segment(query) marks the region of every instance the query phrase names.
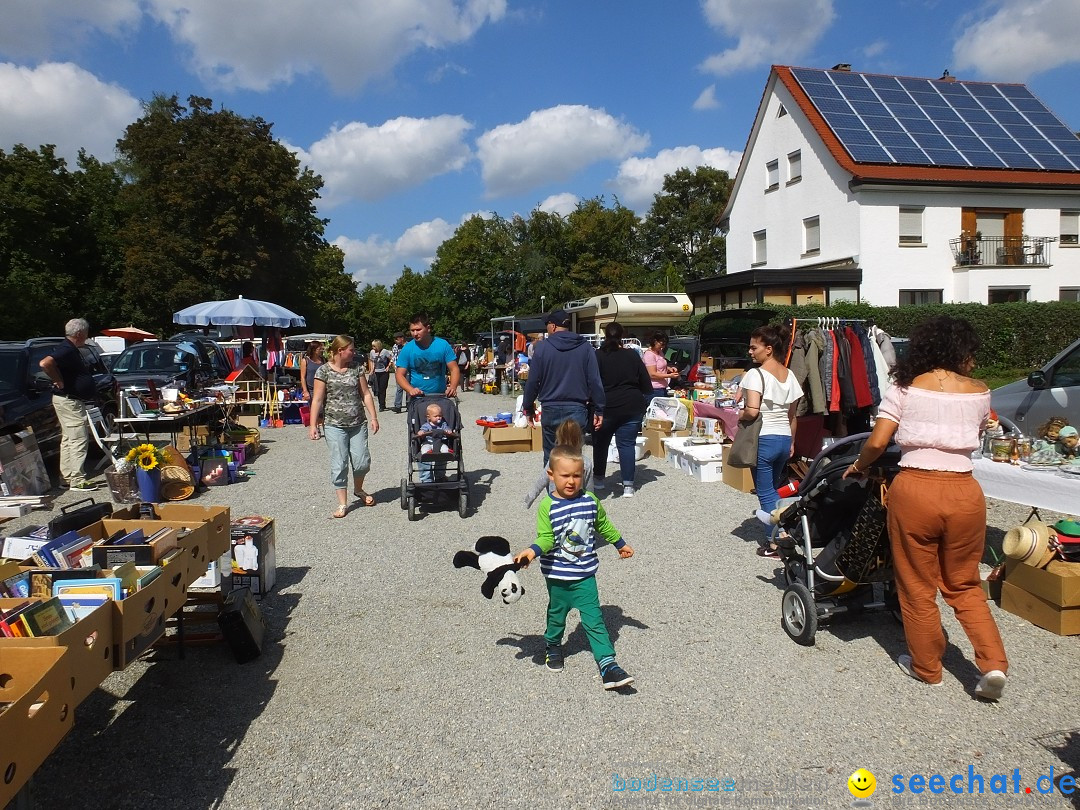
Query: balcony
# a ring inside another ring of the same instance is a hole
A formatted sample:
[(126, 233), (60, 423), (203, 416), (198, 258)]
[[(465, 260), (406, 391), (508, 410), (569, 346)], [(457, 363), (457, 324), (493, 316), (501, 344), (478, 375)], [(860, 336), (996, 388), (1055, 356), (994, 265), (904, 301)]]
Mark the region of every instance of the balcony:
[(978, 265), (991, 267), (1010, 266), (1050, 266), (1050, 245), (1057, 241), (1057, 237), (1022, 236), (1018, 237), (984, 237), (976, 235), (949, 240), (956, 266)]

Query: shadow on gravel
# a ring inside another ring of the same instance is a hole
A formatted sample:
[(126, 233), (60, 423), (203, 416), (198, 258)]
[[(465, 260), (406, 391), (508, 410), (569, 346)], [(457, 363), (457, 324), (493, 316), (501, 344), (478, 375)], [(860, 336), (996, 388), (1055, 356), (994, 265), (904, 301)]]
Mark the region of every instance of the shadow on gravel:
[(471, 511), (475, 511), (484, 503), (491, 492), (493, 482), (501, 475), (498, 470), (484, 468), (468, 471), (466, 476), (470, 484), (469, 492), (470, 506)]
[[(124, 690), (125, 675), (114, 675), (77, 707), (74, 728), (34, 776), (31, 808), (73, 807), (116, 810), (157, 806), (180, 810), (220, 807), (237, 770), (228, 764), (251, 723), (262, 713), (278, 687), (274, 675), (282, 657), (287, 625), (303, 594), (281, 592), (302, 582), (309, 568), (278, 568), (276, 589), (259, 604), (268, 628), (261, 656), (243, 665), (237, 664), (224, 640), (203, 644), (187, 643), (183, 661), (174, 646), (156, 650), (134, 666), (147, 668), (122, 694), (114, 695), (109, 690)], [(189, 620), (188, 634), (197, 632)]]
[[(1034, 738), (1036, 743), (1059, 757), (1069, 770), (1059, 774), (1055, 768), (1054, 779), (1055, 788), (1061, 790), (1060, 781), (1063, 776), (1071, 776), (1074, 780), (1080, 777), (1080, 728), (1051, 732)], [(1071, 802), (1074, 808), (1080, 808), (1080, 791), (1073, 791)]]
[(765, 527), (756, 517), (750, 516), (732, 530), (730, 534), (745, 542), (759, 545), (765, 540)]
[[(537, 664), (544, 665), (546, 645), (543, 634), (531, 635), (521, 635), (515, 634), (496, 641), (496, 646), (509, 646), (518, 648), (515, 658), (519, 660), (528, 658)], [(650, 629), (648, 625), (625, 614), (621, 607), (612, 605), (602, 605), (601, 610), (605, 625), (613, 644), (617, 642), (622, 630), (626, 627), (643, 630)], [(576, 627), (564, 638), (563, 651), (566, 657), (582, 652), (592, 655), (585, 632), (579, 622)]]

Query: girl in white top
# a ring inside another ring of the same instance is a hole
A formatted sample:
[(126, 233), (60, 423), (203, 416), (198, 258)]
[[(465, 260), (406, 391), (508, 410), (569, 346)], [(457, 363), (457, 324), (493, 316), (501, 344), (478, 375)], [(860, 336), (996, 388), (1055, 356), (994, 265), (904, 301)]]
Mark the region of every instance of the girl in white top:
[[(751, 422), (760, 414), (762, 422), (758, 445), (758, 458), (753, 473), (756, 490), (760, 506), (756, 516), (767, 526), (771, 526), (771, 514), (779, 502), (778, 486), (784, 483), (784, 472), (792, 454), (796, 425), (796, 406), (803, 393), (801, 386), (780, 360), (784, 347), (784, 341), (779, 329), (773, 326), (762, 326), (752, 332), (749, 347), (749, 358), (759, 366), (744, 373), (741, 383), (743, 393), (744, 407), (740, 421), (745, 424)], [(777, 557), (777, 551), (768, 544), (758, 549), (759, 556)]]

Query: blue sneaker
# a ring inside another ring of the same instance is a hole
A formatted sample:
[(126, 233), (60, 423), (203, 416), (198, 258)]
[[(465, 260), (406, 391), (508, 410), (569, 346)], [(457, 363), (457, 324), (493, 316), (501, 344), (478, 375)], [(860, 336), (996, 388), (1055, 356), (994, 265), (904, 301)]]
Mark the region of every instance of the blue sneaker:
[(612, 662), (600, 671), (604, 689), (609, 690), (615, 689), (632, 684), (635, 679), (626, 672), (616, 663)]
[(549, 645), (546, 649), (545, 659), (546, 667), (550, 670), (556, 672), (562, 671), (563, 667), (563, 654), (559, 645)]

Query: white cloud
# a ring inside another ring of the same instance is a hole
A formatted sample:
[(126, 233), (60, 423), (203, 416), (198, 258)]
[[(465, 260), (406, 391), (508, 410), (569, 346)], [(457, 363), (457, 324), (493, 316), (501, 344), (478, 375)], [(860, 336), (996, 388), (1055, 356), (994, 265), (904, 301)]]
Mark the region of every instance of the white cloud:
[(58, 48), (65, 48), (80, 40), (93, 28), (114, 34), (136, 25), (141, 17), (138, 0), (6, 0), (0, 6), (0, 52), (13, 56), (28, 57), (47, 57)]
[(612, 182), (621, 203), (640, 212), (647, 210), (651, 206), (654, 196), (662, 190), (664, 177), (682, 168), (693, 170), (703, 165), (726, 171), (733, 177), (738, 168), (741, 153), (722, 148), (702, 149), (695, 145), (662, 150), (653, 158), (630, 158), (620, 165), (617, 177)]
[(648, 146), (648, 137), (602, 110), (580, 105), (561, 105), (533, 112), (522, 122), (497, 126), (481, 135), (476, 143), (488, 197), (516, 194), (546, 183), (564, 181), (591, 164), (602, 160), (619, 160)]
[(339, 91), (355, 90), (375, 78), (390, 73), (396, 64), (418, 50), (443, 48), (469, 40), (484, 24), (500, 20), (506, 12), (506, 0), (306, 0), (261, 0), (240, 4), (215, 0), (147, 0), (150, 13), (171, 30), (173, 37), (190, 48), (192, 67), (201, 78), (226, 88), (264, 90), (303, 74), (319, 72)]
[(555, 213), (564, 217), (575, 211), (580, 200), (578, 196), (569, 192), (565, 192), (546, 197), (537, 207), (538, 210), (546, 213)]
[(869, 58), (874, 58), (881, 55), (883, 53), (888, 49), (888, 43), (884, 40), (878, 39), (861, 49), (864, 57)]
[(428, 264), (434, 256), (437, 248), (447, 239), (453, 235), (455, 228), (441, 218), (436, 219), (413, 226), (407, 229), (395, 243), (395, 251), (402, 255), (424, 257)]
[(1034, 75), (1064, 65), (1080, 61), (1077, 43), (1080, 39), (1080, 20), (1076, 0), (999, 0), (994, 13), (982, 18), (975, 16), (964, 20), (959, 36), (953, 47), (954, 75), (963, 70), (974, 70), (983, 77), (1001, 81), (1025, 81)]
[(345, 253), (344, 265), (346, 270), (358, 284), (383, 284), (389, 287), (398, 279), (404, 266), (408, 266), (418, 272), (425, 272), (434, 259), (437, 248), (454, 233), (455, 227), (440, 218), (409, 227), (397, 240), (391, 241), (375, 234), (361, 241), (340, 235), (331, 242)]
[(716, 85), (712, 84), (705, 88), (694, 102), (692, 106), (694, 110), (705, 110), (716, 109), (720, 107), (720, 103), (716, 97)]
[(104, 161), (114, 160), (116, 140), (123, 135), (125, 128), (140, 117), (142, 110), (140, 102), (117, 85), (104, 83), (83, 69), (68, 63), (45, 63), (33, 69), (0, 62), (0, 148), (9, 148), (19, 142), (34, 150), (45, 143), (55, 144), (57, 153), (73, 163), (80, 147)]
[(737, 39), (735, 46), (707, 58), (699, 67), (705, 72), (719, 76), (724, 76), (771, 63), (791, 62), (808, 52), (834, 20), (833, 0), (703, 0), (703, 11), (709, 24), (725, 35)]
[(426, 119), (399, 117), (374, 127), (355, 121), (333, 131), (306, 150), (293, 148), (303, 162), (322, 176), (325, 182), (323, 207), (331, 208), (350, 199), (376, 201), (399, 191), (419, 185), (433, 177), (463, 168), (472, 154), (462, 137), (472, 126), (461, 116), (444, 115)]

